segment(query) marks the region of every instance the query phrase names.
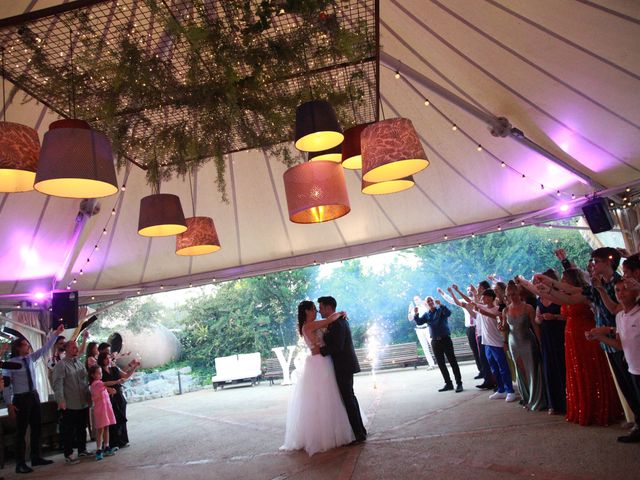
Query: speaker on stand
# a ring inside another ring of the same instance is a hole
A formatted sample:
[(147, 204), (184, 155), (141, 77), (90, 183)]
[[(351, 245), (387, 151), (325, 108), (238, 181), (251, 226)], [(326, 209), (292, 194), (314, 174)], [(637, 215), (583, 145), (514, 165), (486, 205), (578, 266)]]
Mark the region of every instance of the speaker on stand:
[(65, 329), (76, 328), (78, 323), (78, 291), (65, 291), (63, 292), (55, 292), (52, 294), (51, 313), (51, 327), (55, 330), (61, 323), (64, 324)]
[(609, 211), (607, 204), (607, 200), (604, 198), (595, 198), (582, 205), (582, 211), (591, 231), (595, 234), (611, 230), (614, 228), (614, 221)]

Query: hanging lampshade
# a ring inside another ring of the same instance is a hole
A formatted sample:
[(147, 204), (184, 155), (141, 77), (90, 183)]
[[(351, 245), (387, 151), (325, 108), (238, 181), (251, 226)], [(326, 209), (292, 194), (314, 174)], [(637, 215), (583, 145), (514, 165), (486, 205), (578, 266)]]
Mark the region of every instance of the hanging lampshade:
[(316, 161), (304, 163), (290, 168), (283, 175), (290, 220), (295, 223), (320, 223), (336, 219), (349, 213), (350, 208), (343, 168), (340, 164), (329, 161)]
[(32, 128), (16, 123), (2, 121), (0, 125), (0, 192), (21, 192), (33, 190), (33, 186), (40, 148), (40, 144), (37, 132)]
[(363, 130), (361, 136), (362, 160), (362, 167), (363, 179), (369, 182), (379, 182), (400, 179), (419, 172), (428, 166), (429, 162), (411, 121), (403, 118), (393, 118), (374, 123)]
[(412, 175), (401, 179), (374, 183), (363, 180), (362, 179), (361, 188), (362, 193), (372, 195), (382, 195), (400, 192), (408, 189), (414, 186), (415, 182)]
[(50, 124), (49, 130), (44, 136), (36, 174), (34, 188), (43, 194), (69, 198), (99, 198), (115, 194), (118, 189), (111, 145), (108, 139), (105, 135), (90, 128), (89, 124), (81, 120), (70, 119), (56, 121)]
[(339, 145), (328, 150), (317, 152), (308, 152), (308, 160), (311, 161), (322, 161), (322, 160), (335, 162), (340, 163), (342, 159), (342, 147), (343, 146)]
[(152, 194), (141, 199), (140, 204), (138, 233), (143, 236), (167, 236), (180, 234), (187, 230), (187, 226), (179, 197), (172, 194)]
[(295, 139), (295, 147), (299, 150), (307, 152), (317, 152), (330, 149), (340, 144), (343, 140), (343, 135), (334, 110), (329, 102), (314, 100), (305, 103), (297, 107), (296, 112)]
[(353, 169), (362, 169), (361, 142), (361, 133), (370, 123), (361, 124), (345, 130), (344, 135), (344, 141), (342, 145), (342, 164), (344, 168)]
[(213, 218), (200, 216), (186, 218), (187, 231), (181, 233), (176, 236), (176, 254), (183, 256), (192, 256), (208, 254), (218, 251), (221, 247), (213, 220)]

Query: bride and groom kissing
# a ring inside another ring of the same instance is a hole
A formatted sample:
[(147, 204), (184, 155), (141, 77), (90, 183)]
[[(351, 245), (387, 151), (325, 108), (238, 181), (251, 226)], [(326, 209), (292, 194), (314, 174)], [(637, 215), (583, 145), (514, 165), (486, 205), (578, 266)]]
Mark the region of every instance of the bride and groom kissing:
[[(287, 414), (285, 438), (282, 450), (297, 450), (304, 449), (310, 455), (342, 445), (365, 442), (367, 433), (365, 428), (366, 418), (360, 408), (353, 390), (353, 375), (359, 372), (360, 368), (354, 349), (346, 312), (336, 312), (337, 302), (332, 296), (325, 296), (318, 299), (318, 310), (312, 301), (304, 300), (298, 306), (298, 330), (312, 353), (305, 360), (290, 396)], [(322, 320), (315, 321), (319, 310)]]

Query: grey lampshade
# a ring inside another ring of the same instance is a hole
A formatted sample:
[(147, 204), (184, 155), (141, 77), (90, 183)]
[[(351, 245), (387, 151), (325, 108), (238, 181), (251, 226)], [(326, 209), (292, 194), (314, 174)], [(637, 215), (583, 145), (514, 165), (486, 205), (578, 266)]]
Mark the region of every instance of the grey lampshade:
[(179, 197), (172, 194), (152, 194), (141, 199), (139, 217), (138, 233), (143, 236), (167, 236), (180, 234), (186, 231), (187, 227), (185, 218)]
[(89, 124), (81, 120), (70, 119), (52, 122), (44, 136), (40, 152), (34, 184), (34, 188), (42, 193), (54, 196), (70, 198), (100, 198), (115, 194), (118, 188), (111, 144), (105, 135), (90, 128)]

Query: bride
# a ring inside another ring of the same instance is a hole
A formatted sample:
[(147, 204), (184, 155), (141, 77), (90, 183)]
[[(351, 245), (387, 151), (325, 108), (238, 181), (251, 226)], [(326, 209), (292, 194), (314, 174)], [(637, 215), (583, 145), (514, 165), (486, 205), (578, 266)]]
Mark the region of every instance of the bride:
[(338, 389), (331, 357), (320, 356), (320, 347), (324, 345), (323, 336), (327, 326), (342, 316), (346, 312), (335, 312), (324, 320), (316, 321), (317, 311), (315, 304), (310, 301), (302, 301), (298, 306), (298, 326), (300, 334), (304, 339), (312, 354), (306, 358), (297, 382), (293, 387), (289, 401), (286, 424), (285, 440), (281, 450), (298, 450), (303, 449), (310, 455), (354, 442), (355, 438)]

